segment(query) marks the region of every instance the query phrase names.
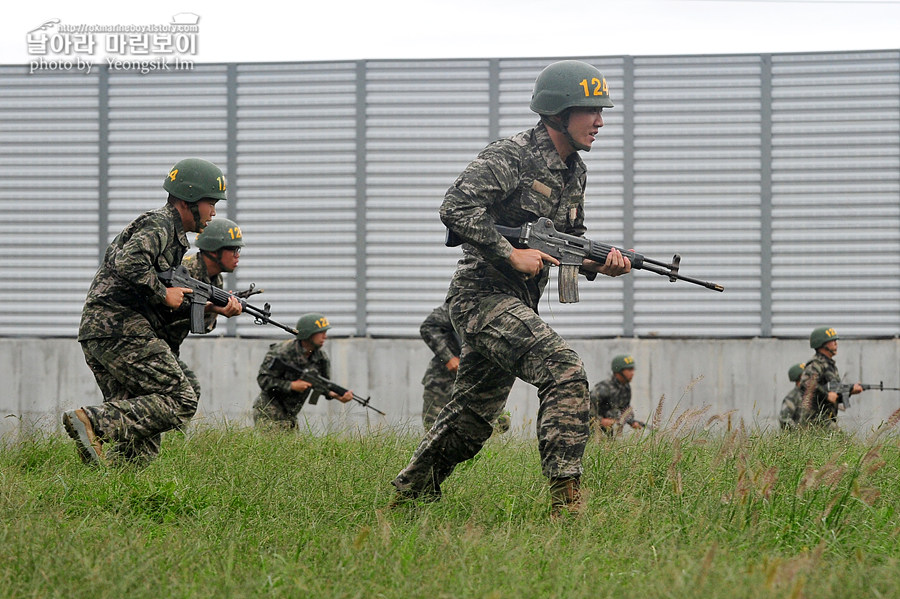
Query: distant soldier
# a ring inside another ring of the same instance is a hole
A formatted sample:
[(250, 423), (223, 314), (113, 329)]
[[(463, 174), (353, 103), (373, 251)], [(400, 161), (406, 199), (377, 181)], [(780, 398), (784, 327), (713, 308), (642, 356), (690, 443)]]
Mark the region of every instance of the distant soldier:
[[(801, 406), (800, 422), (801, 426), (815, 425), (829, 427), (836, 427), (837, 405), (840, 396), (837, 392), (828, 390), (829, 383), (840, 383), (840, 376), (834, 358), (837, 352), (839, 336), (832, 327), (820, 327), (813, 330), (810, 336), (810, 347), (816, 350), (815, 356), (807, 362), (799, 382), (803, 395)], [(858, 382), (850, 389), (850, 394), (854, 395), (862, 392), (862, 387)]]
[[(236, 269), (244, 242), (240, 227), (231, 220), (222, 218), (211, 221), (196, 238), (195, 242), (200, 252), (184, 257), (183, 264), (193, 278), (222, 289), (224, 284), (222, 273), (231, 273)], [(180, 358), (180, 349), (181, 345), (190, 332), (190, 304), (185, 304), (176, 312), (178, 319), (166, 327), (163, 337), (172, 349), (194, 389), (198, 399), (201, 391), (199, 381), (194, 373)], [(213, 310), (214, 306), (209, 302), (204, 317), (206, 334), (215, 330), (218, 313)]]
[[(163, 188), (168, 192), (167, 205), (140, 215), (120, 232), (109, 245), (87, 295), (78, 335), (87, 362), (103, 395), (103, 404), (66, 411), (62, 418), (66, 431), (74, 440), (80, 456), (85, 463), (103, 463), (113, 456), (116, 460), (144, 464), (156, 457), (162, 432), (184, 427), (196, 412), (198, 399), (190, 380), (166, 339), (166, 328), (171, 324), (190, 289), (179, 287), (165, 287), (157, 273), (180, 265), (189, 246), (186, 231), (200, 232), (216, 214), (215, 204), (226, 199), (225, 177), (217, 166), (205, 160), (189, 157), (175, 164), (164, 179)], [(238, 299), (232, 298), (225, 307), (211, 307), (214, 312), (230, 317), (242, 313)], [(112, 447), (111, 456), (104, 450), (104, 445)]]
[(803, 396), (800, 384), (800, 379), (805, 367), (805, 362), (792, 365), (788, 371), (789, 379), (795, 385), (783, 400), (781, 410), (779, 417), (779, 422), (781, 429), (791, 429), (797, 427), (800, 422), (800, 413)]
[[(434, 354), (421, 381), (424, 387), (422, 416), (425, 429), (430, 429), (440, 412), (449, 401), (458, 368), (461, 342), (451, 323), (447, 304), (445, 303), (433, 310), (420, 326), (420, 335)], [(504, 433), (510, 429), (510, 413), (505, 411), (493, 423), (495, 432)]]
[[(591, 420), (593, 425), (608, 436), (612, 436), (614, 432), (614, 427), (631, 407), (631, 390), (630, 383), (633, 379), (635, 368), (635, 361), (632, 356), (623, 354), (614, 357), (611, 364), (612, 376), (594, 385), (590, 395), (591, 405)], [(623, 421), (635, 429), (644, 428), (644, 424), (630, 416)]]
[[(299, 317), (296, 328), (298, 332), (295, 339), (272, 344), (259, 369), (257, 380), (261, 390), (253, 405), (253, 420), (256, 427), (288, 430), (297, 428), (297, 417), (304, 404), (309, 400), (318, 398), (320, 392), (312, 388), (312, 383), (302, 378), (296, 378), (293, 372), (311, 369), (324, 378), (331, 378), (329, 357), (323, 349), (331, 325), (323, 314), (309, 313)], [(353, 399), (352, 391), (348, 390), (342, 397), (329, 391), (329, 397), (345, 403)]]

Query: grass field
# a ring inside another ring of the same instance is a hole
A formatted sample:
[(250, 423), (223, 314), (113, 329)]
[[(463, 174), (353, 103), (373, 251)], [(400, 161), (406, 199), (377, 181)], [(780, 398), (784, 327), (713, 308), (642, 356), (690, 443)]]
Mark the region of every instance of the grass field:
[(583, 484), (590, 496), (581, 517), (550, 521), (548, 495), (534, 441), (505, 437), (491, 439), (479, 457), (460, 466), (444, 486), (443, 501), (384, 511), (393, 490), (388, 483), (410, 457), (419, 437), (393, 434), (266, 435), (245, 429), (212, 429), (165, 437), (161, 458), (143, 470), (87, 468), (78, 461), (72, 442), (63, 435), (38, 434), (0, 448), (0, 597), (34, 598), (281, 597), (365, 598), (672, 597), (737, 598), (748, 597), (900, 597), (900, 483), (900, 441), (894, 428), (866, 439), (826, 433), (780, 434), (705, 428), (688, 418), (665, 429), (591, 443), (586, 454)]

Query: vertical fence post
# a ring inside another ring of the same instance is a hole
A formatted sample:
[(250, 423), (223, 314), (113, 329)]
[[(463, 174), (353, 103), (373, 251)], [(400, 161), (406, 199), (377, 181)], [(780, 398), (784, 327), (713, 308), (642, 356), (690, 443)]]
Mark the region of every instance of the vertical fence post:
[(366, 61), (360, 59), (356, 64), (356, 176), (355, 180), (356, 184), (356, 335), (361, 336), (367, 336), (367, 311), (366, 226), (366, 188), (367, 184), (366, 173), (366, 121), (367, 105), (366, 82)]
[[(623, 116), (623, 248), (634, 248), (634, 213), (635, 209), (634, 194), (634, 142), (635, 138), (634, 107), (635, 98), (634, 87), (634, 60), (632, 56), (625, 56), (623, 60), (623, 89), (622, 94)], [(634, 304), (635, 296), (633, 276), (622, 277), (623, 285), (623, 337), (635, 337), (634, 322)]]
[(109, 65), (99, 65), (98, 72), (98, 206), (98, 264), (102, 262), (108, 242), (109, 232), (109, 187), (108, 182), (109, 174)]
[(761, 54), (760, 59), (760, 230), (760, 333), (762, 337), (772, 337), (772, 171), (771, 167), (772, 157), (772, 75), (770, 54)]

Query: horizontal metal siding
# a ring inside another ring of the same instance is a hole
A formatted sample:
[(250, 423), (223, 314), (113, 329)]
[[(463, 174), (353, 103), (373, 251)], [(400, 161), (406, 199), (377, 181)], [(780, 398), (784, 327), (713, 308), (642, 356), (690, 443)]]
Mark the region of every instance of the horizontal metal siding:
[(843, 335), (882, 336), (900, 332), (900, 57), (897, 51), (868, 53), (773, 56), (773, 162), (773, 333), (777, 336), (803, 336), (816, 326), (833, 326)]
[(447, 190), (462, 170), (488, 142), (489, 110), (489, 61), (468, 61), (392, 61), (368, 63), (366, 73), (366, 213), (367, 332), (373, 336), (417, 336), (421, 322), (444, 299), (460, 250), (444, 246), (445, 229), (439, 218), (439, 207)]
[(723, 284), (726, 290), (724, 295), (681, 282), (674, 284), (654, 275), (635, 271), (635, 333), (642, 336), (758, 336), (761, 327), (760, 252), (760, 62), (759, 56), (635, 58), (634, 142), (635, 248), (646, 256), (668, 262), (676, 252), (682, 256), (682, 274)]
[[(603, 115), (604, 125), (590, 152), (580, 154), (587, 166), (587, 185), (585, 193), (585, 224), (588, 230), (586, 237), (620, 246), (623, 242), (623, 133), (621, 108), (605, 109)], [(623, 335), (623, 280), (599, 276), (593, 283), (579, 276), (580, 302), (575, 304), (560, 304), (558, 300), (557, 273), (554, 269), (540, 306), (542, 317), (565, 337), (605, 337)], [(500, 61), (500, 137), (507, 137), (538, 124), (539, 116), (529, 109), (535, 78), (554, 59), (505, 59)], [(608, 82), (613, 103), (620, 101), (623, 84), (623, 61), (621, 57), (593, 57), (582, 59), (598, 67)]]
[[(241, 289), (252, 282), (266, 292), (255, 303), (271, 302), (274, 319), (292, 326), (303, 312), (324, 312), (331, 322), (333, 335), (356, 335), (356, 171), (357, 147), (365, 141), (356, 138), (356, 65), (352, 62), (337, 63), (237, 65), (237, 217), (247, 244), (236, 272)], [(237, 331), (242, 335), (272, 336), (273, 328), (254, 326), (250, 319), (239, 319)]]
[(29, 74), (26, 67), (0, 67), (0, 238), (0, 282), (0, 336), (76, 336), (83, 302), (92, 277), (97, 268), (98, 208), (97, 180), (98, 88), (96, 75), (46, 73)]
[[(191, 71), (178, 71), (150, 76), (128, 71), (110, 71), (108, 101), (109, 142), (108, 146), (109, 162), (107, 210), (109, 215), (108, 237), (110, 241), (130, 222), (141, 213), (164, 206), (167, 194), (162, 187), (167, 171), (180, 159), (191, 157), (205, 158), (225, 170), (227, 153), (226, 134), (227, 115), (226, 102), (226, 70), (224, 66), (197, 66)], [(226, 206), (221, 202), (216, 209), (223, 215)], [(194, 235), (188, 234), (192, 244)]]

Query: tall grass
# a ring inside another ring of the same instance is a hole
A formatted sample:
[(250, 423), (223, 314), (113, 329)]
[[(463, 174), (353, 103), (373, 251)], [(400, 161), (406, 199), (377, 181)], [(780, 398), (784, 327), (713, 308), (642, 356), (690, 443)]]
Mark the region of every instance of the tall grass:
[(900, 441), (892, 432), (865, 440), (833, 433), (780, 434), (707, 430), (717, 418), (695, 410), (662, 430), (591, 442), (585, 457), (586, 511), (579, 517), (552, 521), (535, 443), (510, 437), (493, 438), (477, 458), (460, 466), (444, 486), (443, 501), (384, 511), (393, 490), (389, 482), (410, 456), (419, 438), (392, 434), (267, 435), (244, 429), (213, 429), (166, 437), (160, 458), (144, 470), (88, 468), (81, 464), (68, 437), (39, 434), (0, 449), (0, 597), (429, 597), (729, 597), (900, 597), (900, 524), (895, 510), (900, 503)]

